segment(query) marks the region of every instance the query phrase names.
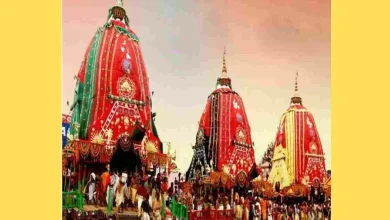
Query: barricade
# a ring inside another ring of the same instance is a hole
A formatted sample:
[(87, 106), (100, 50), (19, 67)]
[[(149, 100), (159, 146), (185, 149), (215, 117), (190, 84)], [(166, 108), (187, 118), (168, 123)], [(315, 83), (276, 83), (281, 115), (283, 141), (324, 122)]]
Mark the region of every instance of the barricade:
[(200, 220), (204, 219), (209, 220), (229, 220), (234, 219), (234, 211), (232, 210), (212, 210), (206, 209), (208, 210), (200, 210), (202, 211), (193, 210), (189, 212), (189, 220)]
[(63, 192), (62, 195), (62, 202), (63, 204), (62, 208), (65, 209), (70, 209), (77, 208), (80, 210), (84, 209), (83, 208), (83, 195), (77, 191), (74, 191), (70, 192)]

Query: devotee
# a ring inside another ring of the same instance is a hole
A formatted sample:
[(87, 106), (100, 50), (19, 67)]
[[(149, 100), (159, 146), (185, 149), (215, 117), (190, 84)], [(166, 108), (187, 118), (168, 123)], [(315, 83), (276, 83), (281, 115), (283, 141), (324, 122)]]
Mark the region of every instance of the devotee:
[(260, 204), (261, 203), (257, 202), (255, 204), (254, 210), (253, 208), (254, 214), (254, 220), (260, 220), (261, 218), (261, 209)]
[(316, 207), (317, 208), (316, 204), (311, 203), (310, 205), (308, 217), (309, 220), (316, 220), (318, 218), (317, 213), (318, 215), (317, 211)]
[(148, 195), (147, 190), (144, 184), (143, 180), (141, 180), (140, 184), (137, 190), (138, 209), (139, 216), (140, 214), (141, 216), (142, 207), (142, 203), (144, 200)]
[(225, 210), (231, 210), (231, 206), (230, 206), (228, 197), (226, 195), (225, 200)]
[(242, 220), (243, 218), (243, 206), (244, 202), (245, 202), (243, 197), (241, 197), (237, 203), (235, 211), (235, 216), (237, 220)]
[(118, 213), (122, 213), (123, 211), (123, 206), (125, 198), (124, 192), (125, 190), (125, 179), (122, 175), (122, 177), (119, 182), (117, 187), (116, 188), (116, 196), (115, 203), (116, 201), (116, 206), (118, 209)]
[(255, 204), (255, 200), (258, 198), (254, 197), (256, 198), (249, 198), (250, 202), (249, 215), (249, 219), (254, 219), (256, 214)]
[(146, 196), (142, 202), (141, 207), (142, 211), (141, 216), (141, 220), (150, 220), (150, 216), (149, 214), (151, 210), (151, 208), (149, 202), (149, 195), (146, 195)]
[(157, 193), (155, 198), (153, 202), (153, 219), (156, 220), (161, 220), (161, 213), (160, 215), (161, 209), (161, 193)]
[(136, 206), (137, 201), (136, 197), (137, 193), (137, 176), (133, 176), (131, 179), (131, 190), (130, 188), (131, 194), (131, 205), (132, 207), (136, 207), (137, 205)]
[(279, 218), (279, 208), (278, 204), (275, 204), (274, 202), (272, 209), (272, 219), (274, 220), (278, 220)]
[(260, 199), (261, 214), (261, 218), (264, 220), (268, 219), (267, 218), (267, 203), (265, 199), (261, 198)]
[(317, 207), (318, 211), (318, 219), (323, 220), (324, 220), (324, 209), (322, 204), (321, 204)]
[(244, 218), (245, 220), (249, 220), (250, 208), (251, 204), (250, 203), (249, 195), (245, 200), (243, 208), (244, 208), (243, 210), (244, 214)]
[(150, 186), (151, 188), (151, 196), (149, 200), (149, 203), (152, 204), (153, 204), (154, 199), (155, 200), (157, 192), (156, 186), (157, 188), (157, 186), (155, 182), (152, 182), (152, 185)]
[(166, 177), (164, 177), (162, 182), (161, 183), (161, 191), (163, 195), (163, 201), (166, 201), (168, 198), (168, 178)]
[(225, 210), (224, 209), (222, 198), (218, 198), (217, 201), (217, 206), (219, 211), (221, 210)]
[(110, 204), (112, 208), (114, 197), (114, 189), (115, 179), (110, 177), (109, 179), (109, 183), (107, 187), (106, 200), (107, 205)]
[(307, 204), (306, 202), (302, 202), (304, 203), (302, 204), (300, 214), (301, 214), (300, 217), (301, 220), (308, 220), (308, 209)]
[(159, 172), (156, 177), (155, 184), (156, 189), (159, 189), (160, 191), (161, 187), (161, 182), (162, 180), (161, 175)]
[(106, 170), (101, 176), (101, 190), (100, 200), (102, 201), (103, 205), (106, 197), (107, 189), (108, 184), (109, 186), (110, 176), (110, 166), (108, 163), (106, 166)]
[(84, 189), (84, 194), (87, 195), (87, 200), (88, 204), (95, 204), (96, 206), (96, 177), (95, 173), (92, 172), (90, 175), (90, 178), (86, 185)]
[(198, 210), (200, 210), (200, 211), (204, 209), (205, 204), (204, 203), (203, 197), (201, 197), (198, 205)]
[(130, 193), (128, 185), (128, 174), (126, 169), (122, 172), (121, 176), (121, 180), (123, 184), (123, 192), (124, 196), (123, 201), (123, 208), (126, 209), (126, 204), (127, 206), (129, 199), (130, 201)]
[(331, 218), (329, 218), (330, 214), (330, 210), (329, 212), (328, 204), (326, 203), (323, 208), (324, 216), (324, 220), (327, 220)]
[(172, 220), (172, 213), (170, 209), (167, 207), (169, 207), (169, 203), (167, 202), (166, 201), (165, 210), (165, 220)]
[(294, 220), (300, 220), (299, 216), (300, 212), (300, 211), (296, 204), (294, 204)]
[(174, 184), (172, 181), (171, 184), (168, 190), (168, 193), (169, 197), (173, 197), (174, 193)]
[(292, 206), (290, 204), (287, 208), (287, 220), (294, 220), (294, 210)]
[(113, 190), (114, 192), (114, 196), (116, 196), (116, 189), (119, 184), (119, 180), (118, 171), (117, 169), (114, 169), (113, 175), (110, 177), (113, 182), (114, 180), (113, 188), (114, 186)]
[(272, 206), (273, 206), (271, 201), (270, 201), (268, 209), (267, 218), (267, 220), (273, 220), (272, 211)]

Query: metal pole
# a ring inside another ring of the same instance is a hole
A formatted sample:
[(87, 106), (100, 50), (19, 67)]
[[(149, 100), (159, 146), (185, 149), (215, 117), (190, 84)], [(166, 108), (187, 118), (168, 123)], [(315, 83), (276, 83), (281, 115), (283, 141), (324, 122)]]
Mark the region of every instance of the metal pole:
[(67, 188), (67, 169), (65, 165), (65, 169), (64, 182), (64, 186), (63, 187), (65, 188), (63, 188), (65, 192)]

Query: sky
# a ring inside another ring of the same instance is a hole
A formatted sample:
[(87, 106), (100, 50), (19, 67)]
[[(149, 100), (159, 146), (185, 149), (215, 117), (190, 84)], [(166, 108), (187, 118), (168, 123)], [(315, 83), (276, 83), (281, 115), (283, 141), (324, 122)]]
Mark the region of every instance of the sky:
[[(287, 109), (294, 91), (295, 75), (299, 71), (298, 85), (304, 106), (313, 114), (322, 143), (326, 159), (326, 168), (331, 170), (331, 111), (330, 0), (251, 0), (239, 1), (217, 0), (173, 0), (169, 1), (157, 0), (144, 1), (138, 0), (122, 0), (130, 21), (130, 28), (138, 35), (146, 67), (150, 80), (150, 86), (153, 93), (153, 111), (157, 112), (156, 125), (162, 142), (171, 142), (172, 148), (177, 150), (177, 165), (184, 172), (188, 169), (193, 153), (191, 146), (195, 143), (198, 122), (205, 107), (208, 95), (214, 90), (217, 78), (221, 75), (223, 49), (226, 45), (226, 59), (228, 74), (232, 81), (233, 89), (242, 97), (251, 128), (252, 139), (255, 143), (255, 157), (258, 164), (269, 143), (274, 141), (280, 118)], [(73, 78), (78, 72), (82, 59), (90, 41), (98, 28), (106, 22), (109, 8), (115, 5), (115, 0), (63, 0), (63, 89), (62, 110), (64, 114), (70, 113), (66, 101), (72, 102), (76, 82)]]

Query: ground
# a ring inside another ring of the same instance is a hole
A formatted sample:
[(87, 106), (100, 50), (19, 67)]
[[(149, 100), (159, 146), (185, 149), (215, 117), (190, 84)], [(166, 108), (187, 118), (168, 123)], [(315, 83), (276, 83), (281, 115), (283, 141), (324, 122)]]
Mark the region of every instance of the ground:
[[(90, 216), (92, 217), (87, 219), (138, 219), (137, 217), (138, 213), (136, 209), (133, 209), (127, 208), (127, 210), (124, 210), (123, 213), (117, 213), (117, 209), (118, 208), (114, 207), (110, 216), (113, 216), (110, 218), (108, 217), (107, 208), (108, 207), (101, 207), (99, 206), (97, 207), (93, 205), (84, 205), (83, 214), (84, 212), (86, 216)], [(106, 217), (105, 218), (101, 218), (97, 217), (97, 212), (99, 212), (99, 211), (103, 212)], [(84, 219), (86, 218), (79, 217), (79, 219)], [(77, 211), (77, 209), (74, 210)]]

